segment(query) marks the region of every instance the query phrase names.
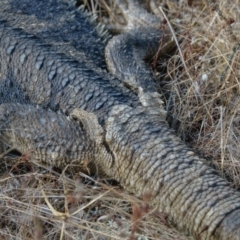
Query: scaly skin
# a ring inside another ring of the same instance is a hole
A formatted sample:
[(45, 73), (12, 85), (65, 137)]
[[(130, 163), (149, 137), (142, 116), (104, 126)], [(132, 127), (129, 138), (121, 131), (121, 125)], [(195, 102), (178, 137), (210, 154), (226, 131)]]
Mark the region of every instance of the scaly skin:
[[(165, 122), (164, 111), (153, 84), (148, 88), (147, 80), (152, 77), (151, 72), (142, 70), (142, 63), (134, 70), (134, 66), (138, 63), (134, 48), (127, 57), (134, 58), (127, 75), (124, 75), (124, 56), (118, 46), (127, 46), (129, 37), (133, 40), (133, 34), (123, 35), (110, 41), (106, 56), (121, 56), (111, 67), (113, 60), (107, 60), (110, 68), (122, 81), (107, 73), (102, 50), (105, 45), (98, 34), (86, 20), (86, 16), (80, 11), (74, 12), (73, 5), (68, 6), (65, 0), (46, 1), (8, 0), (0, 0), (0, 55), (1, 67), (0, 110), (1, 140), (21, 152), (32, 150), (33, 161), (43, 161), (48, 164), (64, 167), (68, 164), (80, 165), (85, 161), (95, 165), (95, 170), (117, 180), (128, 190), (139, 196), (149, 191), (152, 196), (150, 203), (161, 211), (167, 212), (173, 221), (180, 230), (186, 230), (198, 239), (235, 239), (240, 240), (240, 194), (233, 189), (195, 154), (177, 138)], [(139, 97), (128, 89), (124, 82), (138, 93)], [(128, 8), (134, 10), (135, 3), (131, 2)], [(95, 114), (85, 112), (75, 108), (81, 108)], [(66, 116), (73, 113), (74, 119)], [(86, 36), (91, 44), (87, 45)], [(33, 33), (36, 37), (28, 35)], [(116, 45), (117, 40), (121, 43)]]
[(152, 196), (151, 203), (162, 211), (167, 212), (181, 230), (188, 230), (192, 235), (199, 239), (240, 239), (240, 204), (239, 200), (240, 194), (233, 189), (229, 187), (228, 183), (219, 177), (215, 171), (204, 164), (202, 159), (185, 146), (179, 138), (175, 136), (173, 132), (158, 114), (140, 107), (133, 109), (125, 105), (115, 106), (108, 121), (106, 129), (107, 130), (106, 139), (115, 157), (114, 166), (110, 169), (115, 179), (119, 181), (125, 188), (141, 197), (145, 193), (151, 193)]

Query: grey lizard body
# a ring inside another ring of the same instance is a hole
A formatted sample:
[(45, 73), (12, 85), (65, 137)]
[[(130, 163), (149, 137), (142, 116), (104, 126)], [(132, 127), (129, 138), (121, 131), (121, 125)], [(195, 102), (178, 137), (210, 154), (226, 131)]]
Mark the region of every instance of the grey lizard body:
[[(152, 16), (149, 20), (153, 26), (145, 28), (141, 27), (139, 36), (137, 30), (111, 39), (106, 49), (108, 66), (117, 77), (107, 73), (107, 67), (104, 61), (105, 34), (99, 33), (84, 13), (75, 9), (73, 4), (63, 0), (42, 1), (12, 0), (0, 0), (0, 57), (1, 61), (0, 108), (1, 140), (23, 153), (31, 147), (33, 160), (62, 167), (67, 164), (80, 165), (83, 159), (95, 165), (96, 171), (118, 180), (125, 188), (139, 196), (151, 190), (152, 195), (151, 204), (159, 209), (168, 213), (180, 229), (187, 230), (194, 236), (204, 239), (240, 239), (240, 194), (233, 189), (198, 157), (177, 138), (165, 122), (164, 111), (152, 80), (152, 75), (143, 62), (137, 60), (136, 47), (143, 48), (146, 37), (152, 39), (154, 47), (161, 34), (156, 25), (157, 20)], [(129, 10), (133, 10), (137, 3), (130, 1)], [(138, 14), (149, 15), (139, 10)]]

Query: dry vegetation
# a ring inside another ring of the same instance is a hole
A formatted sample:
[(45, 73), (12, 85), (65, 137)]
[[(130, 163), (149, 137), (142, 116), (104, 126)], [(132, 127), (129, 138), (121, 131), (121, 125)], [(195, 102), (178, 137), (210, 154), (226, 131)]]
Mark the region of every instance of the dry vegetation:
[(218, 169), (220, 174), (228, 179), (234, 186), (239, 188), (240, 184), (240, 163), (239, 158), (240, 154), (239, 142), (240, 118), (240, 106), (239, 97), (240, 90), (239, 79), (240, 73), (239, 68), (240, 46), (239, 41), (240, 19), (240, 1), (236, 1), (230, 2), (223, 0), (219, 1), (199, 1), (198, 5), (194, 4), (195, 1), (181, 1), (177, 4), (173, 4), (169, 1), (163, 6), (174, 29), (180, 46), (176, 55), (172, 56), (166, 64), (168, 74), (165, 79), (165, 90), (169, 91), (165, 93), (168, 111), (171, 116), (171, 124), (182, 138), (197, 150), (201, 154), (209, 159), (209, 163)]
[[(213, 166), (237, 188), (240, 184), (239, 138), (240, 134), (240, 101), (239, 68), (240, 46), (239, 42), (240, 24), (240, 1), (234, 0), (230, 4), (228, 0), (211, 1), (163, 0), (150, 4), (155, 12), (164, 20), (160, 28), (165, 29), (164, 34), (169, 34), (177, 39), (177, 51), (168, 58), (160, 59), (155, 70), (159, 79), (160, 90), (165, 100), (169, 116), (170, 125), (174, 128), (179, 136), (203, 156), (207, 157), (209, 164)], [(82, 174), (72, 176), (68, 173), (60, 172), (56, 170), (40, 168), (30, 163), (29, 159), (25, 156), (17, 162), (4, 157), (1, 164), (0, 217), (0, 239), (138, 239), (185, 240), (190, 238), (182, 235), (173, 228), (168, 220), (167, 215), (150, 208), (147, 204), (148, 196), (144, 196), (142, 201), (123, 191), (118, 185), (109, 183), (100, 179), (92, 179)], [(116, 23), (119, 19), (118, 13), (113, 3), (100, 0), (86, 1), (87, 6), (98, 15), (99, 19), (104, 22)], [(162, 6), (160, 10), (153, 6)], [(158, 71), (167, 71), (161, 75)], [(171, 24), (172, 30), (168, 30)]]
[(150, 208), (147, 203), (150, 196), (144, 196), (142, 201), (127, 193), (113, 182), (109, 183), (104, 180), (91, 178), (81, 173), (74, 176), (64, 171), (59, 173), (58, 169), (46, 169), (33, 165), (26, 156), (17, 159), (5, 158), (1, 170), (1, 175), (0, 182), (1, 186), (0, 195), (0, 240), (11, 239), (30, 239), (38, 240), (47, 239), (51, 240), (94, 239), (102, 240), (109, 239), (126, 239), (133, 240), (137, 239), (142, 240), (159, 239), (166, 240), (170, 239), (183, 240), (187, 239), (179, 234), (170, 224), (166, 214)]

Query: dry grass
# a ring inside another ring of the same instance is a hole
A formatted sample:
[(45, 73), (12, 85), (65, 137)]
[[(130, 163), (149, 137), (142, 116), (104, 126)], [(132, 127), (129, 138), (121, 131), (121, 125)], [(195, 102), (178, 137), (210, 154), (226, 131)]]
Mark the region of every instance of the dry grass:
[[(230, 5), (228, 0), (210, 1), (178, 1), (162, 0), (156, 5), (161, 7), (173, 29), (171, 34), (177, 38), (179, 46), (177, 52), (167, 60), (159, 61), (158, 70), (166, 70), (164, 77), (160, 74), (159, 84), (165, 100), (171, 126), (176, 129), (178, 135), (202, 155), (209, 157), (209, 163), (215, 166), (234, 186), (239, 187), (240, 182), (239, 143), (240, 104), (239, 97), (239, 55), (240, 51), (239, 38), (239, 0), (233, 0)], [(102, 179), (93, 179), (82, 174), (71, 176), (64, 172), (60, 173), (51, 169), (45, 169), (34, 166), (23, 158), (21, 163), (4, 158), (1, 162), (0, 193), (0, 239), (132, 239), (186, 240), (191, 238), (182, 235), (172, 228), (165, 214), (149, 208), (147, 204), (147, 196), (141, 201), (123, 190), (118, 185), (110, 184)], [(98, 0), (87, 1), (88, 6), (96, 13), (103, 22), (121, 23), (114, 4)], [(162, 12), (155, 7), (154, 12), (162, 16)]]
[[(209, 163), (218, 169), (220, 174), (227, 178), (235, 187), (240, 187), (240, 163), (239, 159), (240, 153), (239, 143), (240, 143), (239, 133), (240, 127), (239, 123), (240, 111), (239, 59), (240, 47), (239, 41), (240, 15), (239, 1), (235, 0), (231, 2), (221, 0), (214, 3), (216, 1), (198, 1), (198, 5), (193, 1), (178, 1), (178, 3), (171, 1), (165, 1), (161, 4), (163, 9), (175, 30), (174, 35), (176, 35), (179, 42), (179, 47), (177, 53), (166, 62), (167, 73), (164, 79), (164, 95), (166, 98), (167, 109), (170, 117), (171, 125), (184, 140), (198, 151), (202, 155), (209, 158)], [(182, 57), (179, 56), (181, 51)]]
[(182, 240), (186, 239), (170, 226), (166, 214), (150, 208), (147, 203), (149, 196), (144, 196), (142, 201), (124, 191), (118, 185), (110, 184), (103, 180), (99, 179), (94, 179), (82, 174), (68, 177), (66, 172), (59, 173), (53, 169), (47, 170), (33, 165), (25, 159), (14, 160), (15, 164), (8, 159), (4, 159), (0, 181), (1, 186), (0, 195), (0, 239), (33, 239), (38, 240), (47, 239), (51, 240), (56, 239), (62, 240), (83, 239), (117, 239), (141, 240), (160, 239), (166, 240), (171, 239)]

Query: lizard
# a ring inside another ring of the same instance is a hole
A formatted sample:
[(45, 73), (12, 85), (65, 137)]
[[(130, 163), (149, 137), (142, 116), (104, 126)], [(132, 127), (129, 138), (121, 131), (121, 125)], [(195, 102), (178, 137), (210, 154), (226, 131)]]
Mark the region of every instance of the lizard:
[[(136, 1), (130, 0), (128, 6), (123, 6), (123, 11), (131, 17), (126, 32), (112, 38), (101, 28), (97, 26), (82, 9), (75, 9), (75, 1), (59, 0), (44, 1), (10, 0), (0, 0), (0, 47), (1, 71), (0, 106), (1, 141), (22, 153), (32, 148), (32, 161), (40, 161), (60, 167), (73, 163), (80, 165), (82, 160), (87, 160), (96, 172), (117, 180), (125, 189), (139, 196), (151, 190), (150, 204), (160, 210), (168, 213), (179, 230), (187, 231), (196, 238), (207, 239), (240, 239), (240, 193), (235, 190), (199, 157), (178, 138), (166, 123), (164, 110), (151, 73), (142, 59), (149, 49), (157, 44), (162, 32), (158, 29), (159, 20), (139, 7)], [(145, 19), (146, 23), (137, 28), (135, 23), (136, 19)], [(146, 39), (151, 43), (149, 48), (146, 44)]]

